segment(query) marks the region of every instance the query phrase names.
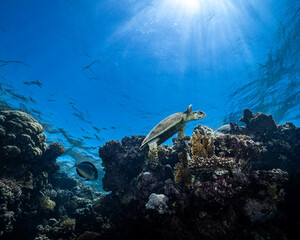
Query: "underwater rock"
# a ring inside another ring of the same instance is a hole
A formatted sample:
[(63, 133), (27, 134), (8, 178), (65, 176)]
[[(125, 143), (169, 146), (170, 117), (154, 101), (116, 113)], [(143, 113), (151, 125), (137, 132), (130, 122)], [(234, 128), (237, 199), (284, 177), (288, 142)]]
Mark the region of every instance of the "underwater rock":
[(230, 124), (226, 124), (222, 126), (217, 129), (216, 131), (221, 134), (229, 134), (230, 132), (230, 128), (231, 130)]
[(169, 212), (167, 203), (168, 199), (164, 194), (158, 194), (152, 193), (149, 197), (149, 199), (146, 205), (146, 209), (151, 209), (155, 210), (160, 214), (164, 214)]
[(239, 119), (240, 121), (246, 123), (246, 128), (250, 130), (250, 131), (260, 135), (269, 135), (273, 133), (271, 132), (277, 130), (277, 126), (272, 116), (273, 115), (267, 115), (260, 112), (256, 114), (253, 114), (249, 109), (245, 109), (244, 111), (244, 115)]
[(260, 113), (254, 114), (249, 109), (245, 109), (243, 117), (239, 120), (247, 123), (246, 127), (241, 127), (236, 124), (230, 123), (231, 128), (230, 133), (236, 135), (240, 134), (244, 134), (250, 136), (252, 140), (260, 143), (264, 146), (265, 150), (260, 163), (259, 162), (258, 168), (263, 168), (270, 169), (279, 167), (284, 169), (291, 173), (297, 168), (300, 167), (300, 128), (289, 122), (282, 124), (277, 124), (271, 115), (265, 115), (264, 113)]
[(103, 189), (106, 191), (112, 191), (115, 195), (120, 191), (124, 191), (128, 186), (131, 180), (135, 177), (141, 172), (145, 159), (146, 149), (142, 150), (141, 151), (139, 147), (142, 142), (144, 138), (143, 136), (132, 136), (131, 138), (127, 137), (123, 138), (122, 142), (116, 141), (111, 141), (107, 142), (104, 146), (99, 148), (99, 155), (102, 160), (102, 164), (104, 168), (105, 174), (103, 180)]
[(249, 136), (243, 135), (234, 135), (226, 134), (217, 137), (214, 139), (215, 153), (217, 156), (222, 157), (234, 158), (236, 161), (237, 159), (242, 160), (248, 162), (261, 160), (263, 152), (265, 151), (264, 147), (258, 142), (253, 141)]
[(51, 175), (55, 173), (60, 170), (60, 167), (56, 161), (57, 157), (58, 157), (65, 153), (65, 151), (62, 145), (57, 142), (53, 142), (55, 143), (51, 143), (47, 148), (43, 156), (43, 166), (42, 164), (43, 169), (47, 169), (47, 170)]
[(214, 175), (206, 181), (200, 180), (195, 181), (192, 187), (194, 195), (199, 199), (203, 201), (203, 204), (215, 205), (215, 206), (219, 205), (223, 206), (230, 203), (234, 197), (239, 195), (246, 190), (250, 183), (247, 174), (240, 172), (231, 176), (228, 171), (216, 171)]
[(259, 200), (253, 199), (248, 199), (245, 205), (244, 212), (245, 210), (245, 215), (249, 218), (252, 223), (259, 223), (264, 222), (273, 218), (274, 218), (275, 213), (277, 210), (274, 206)]
[(205, 133), (208, 137), (215, 137), (220, 135), (224, 133), (222, 131), (225, 131), (226, 126), (223, 127), (223, 130), (222, 129), (221, 127), (219, 132), (219, 130), (215, 130), (212, 128), (208, 126), (202, 125), (198, 125), (194, 128), (193, 133), (194, 133), (198, 131), (201, 135), (204, 131)]

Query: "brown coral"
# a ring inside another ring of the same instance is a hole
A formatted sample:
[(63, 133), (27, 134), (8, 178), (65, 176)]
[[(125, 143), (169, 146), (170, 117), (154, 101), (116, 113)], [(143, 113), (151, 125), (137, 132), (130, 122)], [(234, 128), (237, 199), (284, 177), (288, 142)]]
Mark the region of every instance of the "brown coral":
[(60, 143), (56, 142), (55, 142), (53, 143), (52, 143), (48, 146), (47, 151), (50, 151), (52, 156), (54, 157), (52, 158), (56, 158), (55, 159), (65, 153), (65, 149), (64, 148)]
[(202, 136), (198, 130), (193, 132), (193, 137), (191, 138), (192, 144), (192, 149), (191, 147), (192, 154), (192, 158), (195, 159), (199, 158), (200, 157), (208, 158), (214, 156), (214, 147), (213, 138), (207, 136), (207, 135), (206, 131), (202, 128), (201, 127), (202, 132)]
[(224, 158), (216, 156), (215, 153), (214, 140), (212, 137), (208, 137), (206, 131), (201, 127), (202, 136), (198, 130), (193, 132), (191, 152), (192, 152), (192, 159), (188, 163), (188, 167), (192, 174), (196, 174), (201, 171), (214, 171), (218, 169), (231, 169), (235, 166), (235, 162), (233, 158)]
[(19, 111), (7, 109), (0, 109), (0, 164), (1, 166), (6, 165), (10, 162), (23, 161), (21, 162), (27, 161), (32, 162), (33, 160), (37, 160), (41, 158), (47, 147), (46, 142), (46, 137), (43, 131), (42, 127), (33, 117), (26, 113)]
[(175, 174), (175, 182), (178, 183), (183, 183), (185, 187), (186, 187), (190, 186), (192, 181), (192, 177), (187, 166), (187, 162), (188, 163), (186, 155), (182, 153), (179, 153), (178, 156), (180, 160), (175, 166), (174, 168)]
[(219, 169), (230, 170), (238, 168), (239, 166), (244, 167), (252, 158), (257, 159), (260, 155), (261, 151), (261, 146), (252, 141), (248, 136), (240, 135), (233, 136), (229, 135), (222, 135), (215, 138), (211, 137), (208, 137), (206, 131), (201, 127), (202, 136), (198, 130), (194, 131), (192, 139), (192, 146), (191, 148), (192, 158), (188, 165), (191, 173), (196, 175), (198, 173), (202, 171), (214, 171)]

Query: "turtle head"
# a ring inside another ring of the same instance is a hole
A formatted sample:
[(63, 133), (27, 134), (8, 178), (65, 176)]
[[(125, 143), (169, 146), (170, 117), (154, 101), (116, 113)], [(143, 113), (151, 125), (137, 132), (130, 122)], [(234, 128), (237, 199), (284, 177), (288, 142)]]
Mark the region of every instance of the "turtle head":
[(206, 113), (202, 111), (193, 111), (195, 112), (191, 112), (188, 116), (187, 121), (196, 120), (202, 119), (202, 118), (206, 117)]

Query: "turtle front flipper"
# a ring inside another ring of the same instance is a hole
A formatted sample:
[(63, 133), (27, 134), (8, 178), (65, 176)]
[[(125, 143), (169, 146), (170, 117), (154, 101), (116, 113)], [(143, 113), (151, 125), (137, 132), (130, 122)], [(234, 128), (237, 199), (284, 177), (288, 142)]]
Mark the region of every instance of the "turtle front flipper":
[(153, 162), (158, 161), (158, 156), (157, 141), (153, 141), (153, 142), (148, 143), (149, 148), (148, 155), (149, 160)]
[(185, 135), (185, 124), (178, 132), (178, 139), (183, 139)]

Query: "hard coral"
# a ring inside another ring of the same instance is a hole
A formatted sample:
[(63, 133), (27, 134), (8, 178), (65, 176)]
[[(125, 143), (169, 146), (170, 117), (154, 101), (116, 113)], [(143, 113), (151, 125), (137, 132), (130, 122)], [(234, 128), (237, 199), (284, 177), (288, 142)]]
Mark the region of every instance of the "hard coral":
[(67, 218), (65, 219), (61, 222), (60, 222), (59, 226), (64, 229), (62, 230), (66, 232), (73, 231), (75, 230), (76, 221), (75, 219)]
[(8, 109), (0, 109), (0, 170), (0, 177), (6, 177), (8, 176), (13, 177), (20, 182), (28, 172), (33, 175), (38, 175), (42, 172), (51, 172), (52, 174), (56, 172), (60, 169), (56, 162), (56, 158), (61, 155), (64, 151), (63, 147), (58, 143), (53, 143), (47, 149), (46, 136), (43, 132), (43, 128), (33, 117), (26, 113), (19, 111)]
[(225, 169), (230, 170), (238, 167), (234, 159), (232, 158), (224, 158), (216, 156), (214, 156), (210, 158), (206, 158), (200, 157), (195, 159), (191, 159), (189, 162), (188, 166), (190, 170), (191, 173), (196, 175), (198, 173), (202, 171), (214, 171), (220, 169)]
[(57, 142), (53, 142), (55, 143), (52, 143), (48, 146), (47, 151), (51, 152), (52, 155), (54, 159), (55, 159), (65, 153), (64, 147), (59, 143)]
[(214, 137), (208, 137), (205, 131), (202, 128), (202, 136), (198, 130), (193, 132), (191, 152), (192, 152), (192, 159), (188, 163), (188, 167), (191, 173), (195, 175), (202, 171), (214, 171), (218, 169), (231, 169), (237, 166), (233, 158), (229, 157), (224, 157), (216, 156), (215, 154)]
[(0, 230), (1, 232), (1, 228), (5, 232), (11, 232), (13, 228), (13, 223), (17, 214), (16, 213), (15, 208), (19, 207), (20, 205), (21, 196), (22, 192), (20, 188), (13, 180), (7, 179), (0, 179)]
[[(0, 183), (3, 187), (4, 185), (6, 189), (9, 189), (9, 191), (13, 197), (14, 199), (18, 199), (21, 195), (22, 193), (21, 189), (16, 182), (10, 179), (4, 178), (2, 179), (0, 179)], [(0, 194), (0, 199), (6, 195)], [(12, 201), (12, 199), (10, 199), (9, 203), (13, 202)]]
[(57, 204), (53, 201), (47, 196), (44, 196), (40, 198), (39, 201), (39, 205), (42, 211), (49, 212), (49, 211), (53, 211), (56, 205)]
[(12, 179), (2, 178), (4, 179), (0, 179), (0, 236), (3, 234), (9, 233), (13, 231), (14, 225), (16, 218), (20, 212), (15, 210), (20, 206), (20, 202), (22, 198), (22, 192), (19, 186), (17, 185), (15, 181), (11, 180)]
[(43, 130), (42, 126), (32, 117), (26, 113), (19, 111), (6, 109), (0, 109), (0, 116), (1, 119), (0, 124), (0, 159), (5, 161), (14, 160), (30, 160), (38, 158), (44, 153), (46, 149), (46, 145), (45, 141), (46, 137), (44, 133), (42, 132)]

